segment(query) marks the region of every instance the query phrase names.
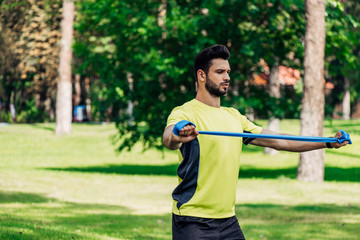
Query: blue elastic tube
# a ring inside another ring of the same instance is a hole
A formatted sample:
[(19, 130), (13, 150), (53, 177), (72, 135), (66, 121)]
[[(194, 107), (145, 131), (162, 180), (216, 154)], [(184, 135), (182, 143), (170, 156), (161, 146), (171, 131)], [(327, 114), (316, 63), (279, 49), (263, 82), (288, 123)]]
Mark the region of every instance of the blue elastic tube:
[[(210, 131), (199, 131), (198, 130), (199, 134), (210, 135), (225, 136), (240, 137), (255, 138), (278, 139), (289, 140), (309, 142), (337, 142), (340, 144), (346, 141), (348, 141), (350, 145), (352, 142), (349, 134), (342, 130), (338, 130), (343, 134), (340, 138), (332, 138), (320, 137), (306, 136), (284, 135), (261, 134), (243, 133), (228, 132)], [(182, 128), (187, 125), (193, 125), (196, 127), (192, 122), (185, 120), (181, 120), (183, 121), (180, 121), (174, 125), (173, 132), (175, 135), (179, 135)]]
[(310, 136), (305, 136), (283, 135), (262, 134), (242, 133), (227, 132), (207, 131), (198, 131), (200, 135), (201, 134), (209, 135), (226, 136), (239, 137), (256, 138), (275, 139), (292, 140), (296, 141), (313, 142), (337, 142), (341, 144), (341, 143), (345, 141), (349, 141), (350, 144), (352, 144), (349, 134), (348, 134), (342, 130), (339, 130), (342, 132), (343, 136), (339, 138), (314, 137)]

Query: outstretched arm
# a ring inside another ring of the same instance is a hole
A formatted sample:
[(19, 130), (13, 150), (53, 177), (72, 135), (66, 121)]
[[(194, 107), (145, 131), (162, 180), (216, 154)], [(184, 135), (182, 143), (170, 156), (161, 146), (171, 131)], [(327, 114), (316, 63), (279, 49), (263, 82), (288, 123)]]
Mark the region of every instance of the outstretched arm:
[(196, 138), (199, 133), (193, 125), (187, 125), (183, 127), (180, 131), (178, 136), (173, 133), (173, 129), (175, 125), (169, 125), (165, 130), (163, 134), (163, 145), (167, 148), (171, 150), (175, 150), (181, 147), (182, 143), (185, 143), (191, 141)]
[[(257, 146), (268, 147), (278, 150), (283, 150), (293, 152), (302, 152), (314, 150), (319, 149), (326, 148), (326, 143), (316, 142), (304, 142), (288, 140), (274, 139), (267, 139), (257, 138), (249, 143)], [(331, 142), (331, 147), (335, 148), (339, 148), (344, 146), (348, 144), (348, 141), (346, 141), (340, 144), (337, 142)], [(280, 134), (267, 129), (263, 129), (261, 133), (262, 134)], [(338, 138), (342, 136), (342, 134), (339, 130), (334, 137), (334, 138)], [(285, 135), (287, 134), (283, 134), (281, 135)]]

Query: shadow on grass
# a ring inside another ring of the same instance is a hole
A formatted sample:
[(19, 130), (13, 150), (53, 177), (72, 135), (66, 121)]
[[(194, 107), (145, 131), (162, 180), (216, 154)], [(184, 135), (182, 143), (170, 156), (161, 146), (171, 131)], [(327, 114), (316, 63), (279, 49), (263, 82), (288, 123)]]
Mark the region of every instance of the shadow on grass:
[[(177, 176), (177, 164), (171, 164), (169, 165), (110, 165), (86, 167), (55, 168), (46, 168), (46, 170), (63, 171), (68, 171), (90, 173), (119, 174), (128, 175), (146, 175), (169, 176)], [(283, 177), (293, 179), (295, 179), (297, 174), (297, 167), (290, 168), (272, 169), (266, 169), (254, 168), (243, 166), (240, 170), (239, 178), (249, 178), (272, 179)], [(356, 182), (360, 182), (360, 168), (348, 168), (326, 167), (325, 170), (325, 181), (335, 181)]]
[(0, 191), (0, 204), (7, 203), (40, 203), (49, 202), (50, 200), (49, 198), (36, 194), (29, 193), (15, 192), (6, 192)]
[[(295, 213), (314, 213), (312, 214), (320, 213), (324, 213), (331, 214), (335, 213), (348, 214), (360, 214), (360, 206), (350, 205), (343, 206), (339, 205), (331, 204), (327, 204), (305, 205), (287, 205), (265, 204), (236, 204), (237, 213), (245, 212), (249, 212), (253, 215), (262, 215), (262, 210), (273, 211), (274, 213), (278, 212), (279, 213), (284, 212), (285, 215), (288, 215), (287, 211)], [(258, 214), (257, 211), (261, 211)]]
[[(0, 239), (28, 240), (39, 239), (75, 239), (88, 240), (104, 238), (127, 239), (171, 240), (171, 214), (153, 215), (132, 215), (125, 207), (103, 204), (88, 204), (69, 202), (64, 202), (34, 194), (8, 192), (3, 192), (2, 195), (13, 196), (14, 203), (21, 202), (26, 203), (22, 205), (8, 206), (2, 209), (0, 204)], [(290, 239), (294, 240), (303, 239), (358, 239), (360, 229), (359, 227), (360, 206), (345, 206), (328, 204), (306, 205), (244, 204), (238, 204), (236, 208), (236, 214), (244, 232), (248, 239), (274, 239), (281, 240)], [(28, 202), (28, 197), (32, 197), (34, 200), (39, 199), (44, 202), (56, 202), (56, 204), (32, 203)]]
[(351, 127), (355, 128), (359, 127), (360, 121), (360, 120), (352, 120), (352, 122), (346, 122), (342, 121), (338, 122), (329, 122), (324, 124), (324, 128), (331, 128), (335, 127), (340, 128), (353, 128)]
[(59, 168), (46, 168), (46, 170), (67, 171), (98, 173), (113, 174), (134, 175), (147, 175), (170, 176), (177, 176), (177, 170), (178, 164), (160, 165), (111, 165), (97, 166), (85, 167), (81, 167)]
[(360, 129), (360, 120), (350, 120), (350, 122), (344, 121), (339, 121), (327, 123), (324, 124), (324, 128), (327, 128), (332, 129), (332, 130), (334, 133), (341, 129), (349, 133), (351, 133), (358, 132)]
[(26, 204), (40, 204), (47, 203), (51, 205), (53, 203), (63, 203), (62, 209), (64, 210), (69, 209), (84, 210), (98, 209), (102, 209), (102, 211), (120, 211), (124, 213), (131, 213), (130, 209), (121, 206), (115, 205), (91, 204), (82, 204), (67, 202), (63, 202), (56, 198), (47, 197), (43, 195), (39, 194), (28, 193), (20, 192), (4, 191), (0, 191), (0, 205), (3, 204), (19, 203)]
[(240, 167), (239, 179), (240, 178), (249, 178), (270, 179), (276, 179), (282, 177), (293, 179), (297, 178), (296, 177), (297, 172), (297, 168), (291, 168), (271, 169), (250, 168), (244, 167)]
[[(0, 199), (7, 199), (0, 202), (0, 239), (24, 239), (28, 240), (37, 239), (101, 239), (105, 238), (128, 239), (158, 239), (160, 240), (171, 239), (171, 213), (163, 215), (132, 215), (131, 210), (125, 207), (116, 205), (65, 202), (52, 198), (47, 198), (41, 195), (16, 192), (0, 192)], [(12, 203), (23, 203), (23, 205), (10, 205)], [(1, 204), (9, 204), (6, 208), (2, 208)]]
[(40, 124), (28, 124), (32, 127), (35, 128), (49, 131), (54, 132), (55, 128), (53, 127), (47, 126)]
[(352, 136), (355, 135), (360, 135), (360, 131), (359, 127), (358, 129), (353, 128), (355, 129), (340, 128), (333, 128), (332, 132), (336, 133), (337, 131), (341, 129), (348, 133), (349, 134), (351, 139), (352, 139)]
[(269, 204), (244, 204), (236, 206), (236, 214), (246, 237), (250, 239), (340, 239), (358, 239), (360, 232), (359, 226), (360, 222), (358, 218), (360, 214), (360, 206), (343, 206), (328, 204), (306, 205), (297, 205), (293, 206)]
[[(268, 169), (248, 168), (240, 169), (240, 178), (251, 178), (270, 179), (274, 179), (282, 177), (293, 179), (296, 179), (297, 171), (297, 167), (292, 168), (272, 169)], [(352, 182), (360, 182), (360, 168), (345, 168), (329, 167), (325, 167), (325, 175), (324, 180), (327, 181)]]
[(332, 154), (342, 156), (350, 157), (355, 158), (359, 158), (360, 160), (360, 154), (349, 153), (345, 152), (332, 151), (328, 151), (327, 154)]
[(360, 182), (360, 168), (345, 168), (329, 167), (325, 167), (325, 181), (336, 181), (355, 182)]

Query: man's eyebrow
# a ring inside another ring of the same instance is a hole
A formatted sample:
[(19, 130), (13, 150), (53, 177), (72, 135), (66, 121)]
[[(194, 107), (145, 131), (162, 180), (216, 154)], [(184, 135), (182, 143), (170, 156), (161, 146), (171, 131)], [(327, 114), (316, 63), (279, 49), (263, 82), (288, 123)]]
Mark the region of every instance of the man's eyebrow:
[(219, 68), (214, 71), (226, 71), (230, 72), (232, 70), (230, 69), (227, 70), (223, 68)]

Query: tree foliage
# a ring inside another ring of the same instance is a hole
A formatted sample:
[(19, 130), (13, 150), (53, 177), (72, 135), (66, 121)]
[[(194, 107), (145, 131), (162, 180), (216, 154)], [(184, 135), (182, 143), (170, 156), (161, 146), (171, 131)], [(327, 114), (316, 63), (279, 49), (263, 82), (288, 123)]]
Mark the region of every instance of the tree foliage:
[[(232, 90), (224, 100), (225, 105), (232, 106), (245, 113), (251, 108), (255, 110), (258, 116), (267, 117), (271, 114), (280, 117), (299, 117), (300, 96), (301, 92), (284, 88), (283, 98), (277, 99), (271, 98), (264, 89), (248, 84), (252, 74), (263, 70), (259, 64), (260, 59), (264, 59), (270, 67), (276, 63), (301, 69), (303, 60), (305, 24), (304, 2), (295, 0), (282, 1), (278, 0), (266, 1), (260, 0), (214, 1), (198, 0), (194, 1), (178, 0), (151, 0), (123, 1), (105, 0), (100, 2), (91, 0), (83, 0), (78, 3), (79, 15), (76, 28), (79, 34), (75, 46), (75, 52), (79, 60), (77, 67), (79, 74), (96, 76), (98, 80), (98, 108), (104, 112), (110, 105), (112, 110), (111, 117), (116, 120), (119, 133), (114, 140), (118, 145), (120, 150), (131, 147), (141, 139), (145, 147), (161, 147), (160, 137), (165, 126), (166, 119), (172, 108), (194, 97), (195, 93), (194, 78), (192, 67), (195, 54), (205, 47), (217, 43), (227, 45), (231, 50)], [(351, 23), (351, 16), (342, 11), (340, 1), (327, 1), (328, 12), (327, 29), (328, 38), (333, 37), (332, 41), (345, 49), (345, 53), (340, 49), (327, 47), (329, 59), (344, 57), (340, 53), (346, 55), (344, 62), (351, 62), (353, 57), (351, 50), (342, 45), (341, 38), (336, 33), (339, 29), (339, 23)], [(130, 102), (134, 104), (134, 110), (130, 116), (126, 110)]]
[[(18, 112), (24, 112), (27, 116), (28, 120), (32, 119), (37, 121), (46, 117), (41, 115), (41, 109), (47, 110), (49, 116), (54, 110), (54, 93), (56, 89), (56, 83), (58, 74), (57, 70), (59, 50), (57, 45), (61, 36), (59, 31), (61, 7), (61, 1), (46, 1), (35, 0), (17, 1), (3, 0), (0, 6), (0, 30), (1, 52), (3, 56), (0, 61), (0, 71), (1, 83), (0, 100), (4, 101), (7, 109), (11, 101), (15, 105)], [(20, 121), (26, 120), (24, 116)]]
[[(333, 92), (332, 96), (328, 96), (328, 109), (327, 116), (331, 115), (333, 110), (333, 106), (342, 100), (344, 91), (344, 76), (350, 79), (353, 86), (351, 93), (353, 103), (355, 103), (359, 96), (356, 86), (358, 81), (357, 80), (360, 75), (358, 70), (360, 66), (359, 55), (358, 51), (359, 47), (359, 30), (360, 26), (359, 21), (353, 16), (358, 16), (355, 11), (350, 9), (356, 6), (356, 3), (346, 5), (339, 1), (333, 0), (326, 0), (327, 8), (326, 12), (327, 16), (326, 29), (327, 27), (326, 36), (326, 55), (325, 68), (327, 69), (326, 78), (335, 84), (335, 88)], [(354, 15), (350, 14), (351, 10)]]
[[(258, 117), (299, 117), (301, 94), (301, 84), (295, 88), (282, 88), (282, 98), (276, 99), (267, 95), (266, 86), (261, 87), (250, 84), (253, 73), (260, 73), (266, 71), (259, 62), (264, 61), (270, 68), (277, 64), (302, 70), (304, 46), (305, 21), (304, 0), (254, 0), (215, 0), (121, 0), (81, 0), (76, 2), (77, 15), (75, 23), (75, 37), (73, 66), (76, 73), (81, 75), (81, 79), (90, 78), (92, 111), (95, 120), (116, 120), (119, 133), (114, 140), (121, 149), (130, 149), (137, 141), (143, 141), (145, 148), (161, 146), (160, 138), (166, 123), (166, 119), (172, 108), (193, 98), (195, 94), (194, 77), (192, 67), (195, 54), (204, 48), (216, 43), (227, 45), (231, 51), (232, 89), (223, 102), (227, 106), (232, 106), (244, 113), (255, 112)], [(0, 99), (8, 111), (10, 103), (14, 103), (21, 116), (17, 121), (22, 121), (26, 118), (41, 121), (54, 114), (58, 63), (61, 14), (61, 0), (1, 0), (0, 5), (0, 54)], [(354, 1), (326, 0), (326, 21), (327, 31), (326, 60), (326, 79), (335, 83), (336, 98), (330, 96), (327, 107), (331, 113), (330, 105), (340, 101), (342, 92), (342, 76), (347, 76), (351, 81), (353, 103), (359, 98), (360, 85), (356, 80), (359, 76), (359, 13), (359, 4)]]

